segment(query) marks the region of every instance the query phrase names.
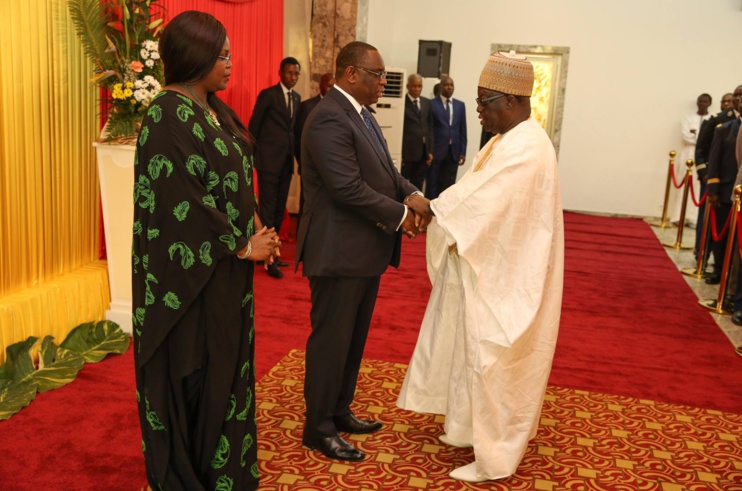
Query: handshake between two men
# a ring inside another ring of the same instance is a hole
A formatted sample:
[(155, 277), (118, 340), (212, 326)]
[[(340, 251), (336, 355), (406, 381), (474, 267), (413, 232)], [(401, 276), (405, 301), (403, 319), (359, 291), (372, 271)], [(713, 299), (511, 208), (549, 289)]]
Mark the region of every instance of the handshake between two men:
[(418, 194), (413, 194), (406, 197), (403, 202), (409, 209), (407, 214), (401, 226), (401, 230), (411, 239), (416, 237), (419, 233), (424, 232), (434, 216), (434, 214), (430, 206), (430, 200)]

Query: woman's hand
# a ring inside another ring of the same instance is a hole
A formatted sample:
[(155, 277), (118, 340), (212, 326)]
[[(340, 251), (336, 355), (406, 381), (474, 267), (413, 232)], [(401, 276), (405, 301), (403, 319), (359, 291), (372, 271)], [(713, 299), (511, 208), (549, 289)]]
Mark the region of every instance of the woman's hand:
[(265, 261), (266, 266), (272, 263), (276, 254), (275, 251), (277, 247), (280, 247), (280, 242), (274, 228), (267, 229), (264, 225), (259, 231), (249, 238), (252, 248), (251, 255), (247, 258), (253, 261)]

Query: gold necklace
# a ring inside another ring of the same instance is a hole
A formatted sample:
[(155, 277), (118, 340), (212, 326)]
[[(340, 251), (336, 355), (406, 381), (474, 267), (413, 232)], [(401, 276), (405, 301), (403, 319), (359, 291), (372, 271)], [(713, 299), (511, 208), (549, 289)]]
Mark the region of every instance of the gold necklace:
[(209, 115), (216, 125), (220, 127), (221, 126), (218, 120), (216, 113), (207, 105), (202, 103), (199, 97), (195, 93), (191, 91), (187, 84), (181, 83), (180, 85), (186, 89), (186, 90)]

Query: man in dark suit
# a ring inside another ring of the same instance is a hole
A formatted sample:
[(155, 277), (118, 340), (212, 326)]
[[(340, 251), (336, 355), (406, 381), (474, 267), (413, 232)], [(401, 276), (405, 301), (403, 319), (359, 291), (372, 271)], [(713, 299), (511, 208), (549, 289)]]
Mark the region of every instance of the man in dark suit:
[(408, 77), (407, 85), (408, 93), (405, 103), (403, 134), (401, 174), (417, 188), (422, 190), (428, 168), (432, 161), (432, 116), (430, 110), (430, 100), (421, 96), (423, 81), (421, 75), (413, 74)]
[[(719, 113), (703, 122), (699, 130), (695, 153), (695, 162), (698, 178), (700, 182), (700, 193), (701, 197), (706, 193), (707, 187), (709, 157), (716, 129), (720, 126), (739, 117), (739, 102), (742, 98), (742, 85), (735, 89), (732, 99), (732, 107)], [(695, 251), (696, 255), (700, 248), (701, 233), (703, 226), (703, 220), (705, 212), (705, 203), (699, 206), (697, 222)], [(714, 252), (714, 260), (720, 267), (723, 260), (723, 250), (721, 255), (717, 257), (716, 248), (710, 243), (709, 252)], [(716, 271), (705, 281), (709, 284), (718, 284), (720, 280), (720, 272)]]
[(454, 88), (454, 82), (449, 76), (443, 76), (441, 80), (440, 96), (431, 101), (431, 109), (433, 121), (433, 159), (428, 171), (427, 179), (426, 198), (435, 199), (443, 191), (455, 183), (458, 167), (464, 164), (467, 141), (467, 134), (465, 110), (465, 103), (452, 99)]
[(377, 49), (363, 42), (351, 42), (340, 50), (336, 60), (336, 85), (308, 116), (302, 137), (302, 177), (304, 182), (305, 206), (298, 234), (297, 262), (303, 262), (303, 275), (309, 278), (312, 305), (310, 315), (312, 331), (307, 342), (305, 384), (306, 418), (302, 444), (335, 459), (355, 461), (364, 459), (364, 454), (341, 437), (338, 432), (357, 434), (373, 432), (381, 428), (381, 422), (356, 419), (350, 409), (362, 356), (382, 274), (390, 264), (395, 267), (399, 264), (402, 232), (412, 237), (417, 233), (414, 214), (401, 201), (418, 190), (396, 171), (380, 128), (365, 107), (378, 101), (386, 82), (385, 65)]
[[(293, 169), (295, 130), (295, 125), (301, 98), (293, 89), (300, 75), (300, 64), (295, 58), (289, 57), (281, 61), (279, 73), (280, 82), (276, 85), (263, 90), (258, 96), (248, 128), (256, 143), (256, 167), (258, 175), (259, 215), (264, 225), (279, 232), (284, 215)], [(268, 274), (278, 279), (284, 275), (278, 266), (288, 266), (287, 262), (277, 261), (267, 266)]]
[[(731, 210), (733, 189), (738, 170), (738, 163), (736, 157), (736, 145), (737, 137), (740, 127), (740, 119), (736, 118), (718, 126), (715, 130), (708, 162), (708, 177), (707, 184), (709, 204), (716, 207), (716, 230), (722, 229)], [(727, 243), (728, 231), (722, 235), (719, 241), (712, 240), (711, 248), (714, 254), (714, 267), (712, 275), (707, 279), (705, 283), (714, 284), (719, 283), (722, 273), (723, 259)], [(738, 103), (738, 96), (734, 103)]]

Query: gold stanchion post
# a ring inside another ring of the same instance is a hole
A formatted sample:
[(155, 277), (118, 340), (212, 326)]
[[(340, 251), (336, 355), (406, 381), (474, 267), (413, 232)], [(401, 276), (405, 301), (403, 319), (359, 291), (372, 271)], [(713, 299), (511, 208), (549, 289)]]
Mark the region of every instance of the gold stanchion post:
[(690, 186), (692, 185), (692, 172), (693, 160), (689, 159), (686, 163), (687, 168), (685, 178), (685, 183), (683, 189), (683, 193), (681, 209), (678, 225), (678, 230), (675, 243), (665, 243), (662, 245), (676, 250), (693, 248), (690, 246), (682, 246), (682, 241), (684, 229), (685, 217)]
[(697, 262), (696, 268), (687, 268), (680, 271), (684, 274), (699, 279), (707, 276), (706, 270), (708, 258), (706, 251), (707, 249), (710, 224), (710, 217), (711, 205), (707, 203), (705, 204), (702, 231), (699, 246)]
[(731, 212), (728, 236), (721, 273), (719, 292), (716, 299), (699, 300), (699, 304), (710, 310), (714, 311), (715, 313), (728, 315), (732, 313), (731, 311), (724, 309), (724, 301), (726, 294), (729, 274), (732, 264), (732, 254), (735, 246), (736, 226), (737, 216), (740, 211), (740, 201), (742, 194), (742, 186), (736, 186), (734, 189), (734, 201)]
[(655, 220), (647, 221), (651, 226), (663, 228), (669, 227), (671, 224), (667, 217), (670, 190), (671, 186), (674, 169), (674, 160), (677, 152), (673, 150), (668, 153), (670, 157), (665, 192), (663, 206), (662, 216), (660, 221)]

